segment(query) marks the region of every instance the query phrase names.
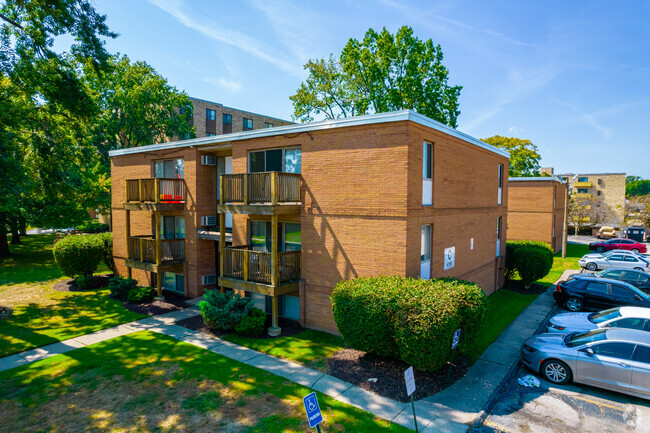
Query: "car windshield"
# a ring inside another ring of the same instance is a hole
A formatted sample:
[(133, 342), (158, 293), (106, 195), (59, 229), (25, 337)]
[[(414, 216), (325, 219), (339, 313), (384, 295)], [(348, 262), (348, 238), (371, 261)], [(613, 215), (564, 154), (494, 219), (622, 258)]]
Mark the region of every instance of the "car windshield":
[(620, 310), (619, 308), (614, 308), (595, 313), (593, 313), (588, 316), (588, 320), (593, 323), (598, 324), (616, 318), (621, 317)]
[(567, 335), (564, 339), (564, 342), (567, 347), (574, 347), (584, 345), (593, 342), (606, 340), (606, 334), (604, 329), (600, 329), (582, 333), (576, 333)]
[(592, 275), (595, 277), (599, 277), (599, 278), (607, 276), (605, 275), (608, 271), (609, 270), (605, 270), (598, 272)]

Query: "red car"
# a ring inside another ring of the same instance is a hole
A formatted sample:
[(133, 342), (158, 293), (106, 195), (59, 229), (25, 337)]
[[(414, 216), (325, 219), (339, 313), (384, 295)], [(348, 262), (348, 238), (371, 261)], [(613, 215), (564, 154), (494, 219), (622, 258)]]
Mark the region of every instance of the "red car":
[(589, 244), (589, 249), (601, 253), (612, 250), (627, 250), (632, 251), (638, 253), (646, 253), (647, 249), (645, 245), (630, 239), (625, 239), (616, 238), (609, 240), (596, 242)]

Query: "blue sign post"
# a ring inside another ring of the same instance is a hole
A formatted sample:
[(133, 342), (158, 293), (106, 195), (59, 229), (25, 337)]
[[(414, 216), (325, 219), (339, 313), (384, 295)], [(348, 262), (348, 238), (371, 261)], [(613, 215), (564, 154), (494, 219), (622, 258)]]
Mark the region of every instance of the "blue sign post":
[(452, 347), (451, 359), (449, 365), (447, 377), (447, 382), (449, 382), (453, 360), (456, 348), (459, 343), (461, 329), (456, 330), (453, 335), (451, 349)]
[(311, 428), (316, 427), (318, 433), (322, 433), (319, 424), (323, 422), (322, 413), (321, 413), (317, 399), (316, 393), (313, 392), (303, 398), (303, 402), (307, 416), (308, 421)]

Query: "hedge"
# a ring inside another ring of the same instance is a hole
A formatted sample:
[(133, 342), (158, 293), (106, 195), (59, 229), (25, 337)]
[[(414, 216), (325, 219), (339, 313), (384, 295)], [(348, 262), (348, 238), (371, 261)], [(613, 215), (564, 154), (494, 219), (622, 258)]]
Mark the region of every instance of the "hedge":
[(216, 290), (206, 290), (204, 294), (204, 300), (198, 303), (205, 325), (210, 329), (229, 331), (234, 329), (253, 308), (252, 299), (247, 297), (242, 297), (239, 293), (235, 294), (231, 291), (221, 293)]
[(506, 244), (506, 268), (505, 273), (507, 279), (512, 280), (518, 275), (526, 287), (529, 287), (531, 283), (546, 276), (552, 268), (554, 253), (550, 246), (547, 243), (539, 241), (508, 241)]
[(102, 243), (102, 258), (104, 262), (113, 274), (116, 274), (116, 270), (115, 265), (113, 254), (113, 237), (111, 232), (108, 232), (95, 235)]
[(63, 273), (71, 278), (75, 278), (81, 276), (87, 277), (92, 275), (98, 266), (104, 255), (104, 242), (95, 235), (71, 235), (63, 238), (56, 242), (53, 249), (53, 253), (55, 261)]
[(416, 368), (434, 371), (445, 365), (450, 356), (452, 335), (457, 329), (461, 329), (461, 342), (457, 350), (461, 353), (469, 353), (473, 348), (480, 330), (484, 326), (487, 309), (487, 301), (483, 290), (474, 283), (453, 279), (425, 280), (393, 276), (385, 277), (361, 278), (339, 282), (331, 296), (335, 322), (346, 344), (355, 349), (400, 359)]

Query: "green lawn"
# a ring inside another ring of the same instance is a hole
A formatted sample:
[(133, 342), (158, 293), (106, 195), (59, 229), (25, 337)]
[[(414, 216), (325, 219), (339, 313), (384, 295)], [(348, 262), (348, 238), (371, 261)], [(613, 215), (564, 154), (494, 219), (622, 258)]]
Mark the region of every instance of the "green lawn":
[[(0, 357), (89, 333), (145, 317), (126, 310), (120, 302), (108, 298), (108, 290), (76, 292), (59, 292), (52, 288), (54, 283), (63, 277), (52, 256), (52, 244), (56, 236), (48, 234), (22, 237), (23, 245), (11, 246), (13, 256), (0, 261), (0, 305), (14, 308), (14, 315), (9, 319), (0, 322)], [(109, 270), (102, 264), (98, 272), (105, 272)]]
[(554, 258), (553, 266), (549, 274), (544, 278), (536, 282), (548, 287), (557, 281), (565, 270), (570, 269), (580, 269), (578, 262), (582, 256), (589, 253), (590, 251), (587, 245), (571, 244), (567, 244), (567, 251), (566, 258), (563, 260), (561, 251), (556, 254)]
[(233, 333), (223, 337), (223, 339), (270, 355), (282, 358), (322, 371), (327, 372), (327, 360), (335, 352), (345, 348), (343, 341), (341, 338), (328, 333), (314, 330), (307, 330), (290, 337), (280, 337), (272, 339), (258, 339), (241, 336)]
[[(208, 431), (284, 433), (309, 431), (301, 400), (310, 390), (278, 376), (162, 335), (143, 331), (103, 342), (0, 373), (0, 405), (3, 411), (0, 432), (37, 431), (87, 431), (106, 432), (119, 431), (160, 432), (183, 431)], [(408, 430), (322, 394), (317, 394), (324, 419), (323, 430), (327, 432), (404, 432)]]

